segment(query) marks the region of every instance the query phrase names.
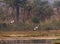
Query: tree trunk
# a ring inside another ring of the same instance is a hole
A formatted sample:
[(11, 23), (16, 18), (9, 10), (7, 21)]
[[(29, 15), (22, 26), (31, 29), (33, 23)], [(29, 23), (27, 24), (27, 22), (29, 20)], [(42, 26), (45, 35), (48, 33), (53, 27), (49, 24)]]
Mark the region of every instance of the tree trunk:
[(18, 25), (19, 19), (19, 6), (17, 4), (16, 9), (16, 22)]

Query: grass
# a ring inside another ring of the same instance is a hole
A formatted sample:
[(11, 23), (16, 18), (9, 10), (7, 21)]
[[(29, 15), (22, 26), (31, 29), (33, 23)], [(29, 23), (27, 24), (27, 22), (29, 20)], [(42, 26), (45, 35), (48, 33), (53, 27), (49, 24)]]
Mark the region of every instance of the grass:
[[(56, 37), (54, 36), (60, 36), (60, 30), (51, 30), (49, 31), (13, 31), (15, 32), (11, 31), (7, 31), (5, 32), (1, 31), (0, 34), (1, 37), (51, 37), (49, 36), (54, 37), (52, 36)], [(18, 35), (16, 36), (9, 36), (11, 35)]]
[[(7, 24), (6, 30), (5, 28), (3, 29), (4, 28), (0, 29), (3, 30), (5, 29), (5, 31), (0, 31), (0, 36), (5, 37), (11, 37), (9, 35), (15, 34), (13, 35), (20, 35), (17, 37), (42, 37), (47, 36), (45, 37), (52, 36), (60, 36), (60, 22), (59, 18), (55, 18), (57, 19), (45, 20), (45, 22), (41, 22), (38, 24), (36, 25), (39, 25), (39, 29), (37, 31), (33, 31), (34, 27), (36, 24), (33, 23), (29, 21), (30, 22), (26, 21), (28, 22), (25, 22), (25, 24), (22, 24), (18, 26), (14, 24)], [(4, 25), (2, 26), (5, 27)], [(1, 23), (0, 25), (2, 25)], [(16, 29), (15, 30), (15, 28), (16, 28)], [(7, 30), (8, 30), (8, 31), (7, 32)], [(10, 30), (11, 30), (11, 31), (10, 32)], [(24, 31), (21, 31), (22, 30)]]

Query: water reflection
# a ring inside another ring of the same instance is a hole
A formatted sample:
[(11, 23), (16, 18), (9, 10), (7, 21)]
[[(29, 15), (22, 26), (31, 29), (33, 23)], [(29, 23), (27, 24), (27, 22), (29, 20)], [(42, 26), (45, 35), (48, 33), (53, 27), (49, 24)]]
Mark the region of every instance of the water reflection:
[(46, 44), (49, 42), (46, 43), (46, 40), (0, 40), (0, 44)]

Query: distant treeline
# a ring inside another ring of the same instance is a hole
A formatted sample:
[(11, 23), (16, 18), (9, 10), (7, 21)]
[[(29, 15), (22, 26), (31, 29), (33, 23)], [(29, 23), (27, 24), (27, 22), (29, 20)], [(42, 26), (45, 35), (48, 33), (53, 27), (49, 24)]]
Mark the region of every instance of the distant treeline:
[[(41, 21), (44, 25), (44, 23), (49, 22), (53, 20), (55, 18), (59, 19), (60, 18), (56, 18), (59, 16), (60, 10), (60, 2), (59, 1), (55, 2), (52, 6), (48, 3), (48, 1), (34, 0), (29, 1), (31, 0), (5, 0), (1, 2), (0, 3), (1, 3), (0, 10), (0, 23), (3, 23), (3, 25), (8, 25), (11, 26), (16, 27), (16, 25), (23, 26), (21, 28), (23, 28), (24, 26), (24, 30), (25, 28), (29, 28), (29, 29), (39, 25), (41, 26)], [(14, 21), (14, 22), (12, 25), (11, 22), (13, 19)], [(57, 17), (56, 16), (57, 14)], [(6, 23), (7, 24), (5, 24), (5, 23)], [(25, 27), (25, 26), (26, 26), (27, 27)]]

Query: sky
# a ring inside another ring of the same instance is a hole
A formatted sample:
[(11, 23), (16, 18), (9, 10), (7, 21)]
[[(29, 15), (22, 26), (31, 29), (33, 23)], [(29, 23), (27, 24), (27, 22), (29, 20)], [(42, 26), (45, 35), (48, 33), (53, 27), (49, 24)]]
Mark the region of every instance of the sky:
[(48, 0), (49, 3), (52, 4), (54, 3), (54, 0)]
[(53, 7), (54, 1), (55, 0), (48, 0), (50, 6)]
[(0, 1), (4, 1), (2, 0), (0, 0)]

